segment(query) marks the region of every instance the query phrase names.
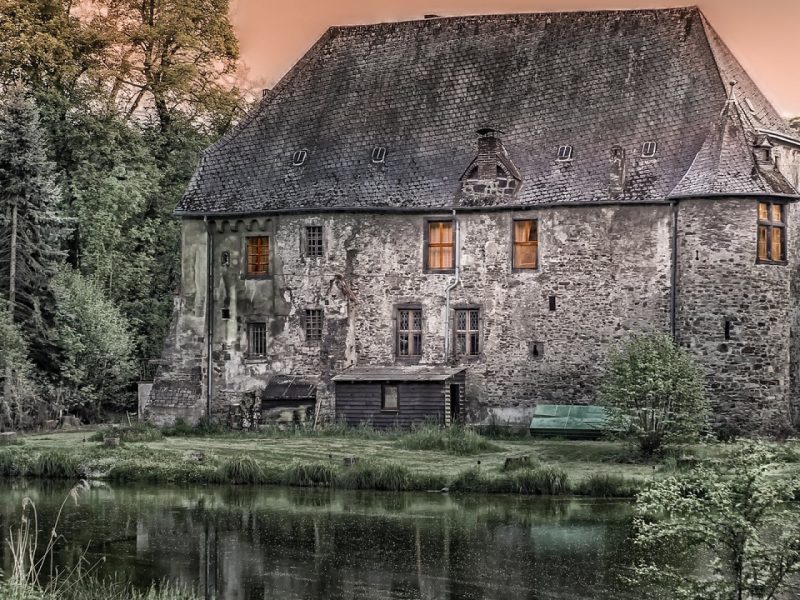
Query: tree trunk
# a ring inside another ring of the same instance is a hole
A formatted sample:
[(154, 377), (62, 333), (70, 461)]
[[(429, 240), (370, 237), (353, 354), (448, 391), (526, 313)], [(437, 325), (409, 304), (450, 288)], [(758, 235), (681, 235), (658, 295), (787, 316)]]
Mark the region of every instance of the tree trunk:
[(17, 246), (18, 208), (16, 200), (12, 205), (10, 243), (9, 270), (9, 293), (8, 297), (10, 316), (10, 320), (12, 324), (14, 323), (16, 295), (16, 276)]
[[(10, 238), (9, 293), (9, 304), (8, 308), (9, 312), (9, 320), (12, 326), (14, 324), (16, 284), (17, 237), (17, 216), (18, 210), (16, 200), (12, 205), (11, 227)], [(10, 426), (11, 415), (12, 379), (13, 373), (11, 364), (8, 361), (5, 366), (3, 392), (3, 402), (4, 412), (8, 413), (7, 417)]]

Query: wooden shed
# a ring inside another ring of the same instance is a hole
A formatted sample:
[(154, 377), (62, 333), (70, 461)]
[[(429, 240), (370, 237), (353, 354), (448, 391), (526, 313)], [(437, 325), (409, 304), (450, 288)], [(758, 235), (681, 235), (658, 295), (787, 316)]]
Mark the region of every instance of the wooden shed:
[(369, 423), (378, 428), (407, 427), (426, 422), (432, 422), (448, 425), (459, 417), (463, 405), (465, 378), (465, 368), (441, 366), (384, 366), (354, 367), (335, 376), (336, 418), (350, 425)]

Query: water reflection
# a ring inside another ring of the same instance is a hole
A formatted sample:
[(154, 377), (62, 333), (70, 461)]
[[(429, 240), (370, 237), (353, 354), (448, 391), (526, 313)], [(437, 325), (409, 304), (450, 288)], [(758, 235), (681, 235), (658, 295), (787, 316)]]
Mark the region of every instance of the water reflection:
[[(615, 577), (629, 562), (630, 505), (623, 503), (574, 499), (560, 500), (489, 496), (450, 496), (435, 494), (397, 494), (273, 488), (186, 488), (97, 486), (83, 497), (79, 506), (68, 509), (59, 532), (67, 539), (58, 552), (59, 564), (72, 564), (88, 544), (90, 562), (106, 557), (102, 573), (121, 573), (142, 587), (162, 577), (193, 583), (209, 598), (244, 600), (272, 598), (289, 599), (373, 599), (626, 598)], [(12, 516), (18, 514), (22, 497), (29, 494), (35, 501), (45, 526), (49, 525), (67, 489), (60, 486), (14, 484), (0, 492), (0, 523), (6, 533)], [(7, 571), (9, 558), (4, 547), (1, 563)]]

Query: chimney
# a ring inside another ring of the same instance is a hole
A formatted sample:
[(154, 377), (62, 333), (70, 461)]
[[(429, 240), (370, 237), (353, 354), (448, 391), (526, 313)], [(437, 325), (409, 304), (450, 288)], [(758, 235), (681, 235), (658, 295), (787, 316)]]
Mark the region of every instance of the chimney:
[(477, 131), (478, 136), (478, 154), (476, 162), (478, 170), (476, 179), (485, 180), (494, 180), (497, 176), (497, 170), (498, 156), (506, 154), (501, 137), (503, 132), (489, 128), (485, 128)]

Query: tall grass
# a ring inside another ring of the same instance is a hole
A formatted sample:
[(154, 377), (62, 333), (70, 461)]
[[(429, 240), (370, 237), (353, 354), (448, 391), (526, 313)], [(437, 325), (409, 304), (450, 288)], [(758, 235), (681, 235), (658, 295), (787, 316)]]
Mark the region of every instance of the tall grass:
[(235, 484), (254, 484), (263, 483), (265, 479), (265, 475), (263, 470), (259, 463), (249, 455), (240, 455), (225, 460), (219, 466), (217, 472), (220, 481)]
[(0, 477), (14, 477), (24, 475), (24, 466), (16, 453), (8, 449), (0, 449)]
[(570, 493), (570, 487), (567, 474), (562, 469), (551, 466), (534, 466), (530, 468), (502, 473), (498, 475), (484, 472), (475, 467), (463, 471), (450, 483), (450, 490), (464, 492), (499, 493), (512, 493), (528, 495), (565, 495)]
[(620, 475), (601, 473), (588, 475), (588, 477), (580, 481), (574, 490), (574, 494), (599, 498), (628, 498), (633, 497), (645, 486), (644, 482), (638, 479), (632, 478), (627, 479)]
[(30, 474), (34, 475), (41, 478), (52, 479), (78, 479), (83, 475), (82, 471), (75, 456), (66, 452), (55, 450), (46, 450), (38, 455), (31, 464), (29, 470)]
[(415, 450), (440, 451), (459, 456), (466, 456), (484, 453), (501, 451), (501, 448), (476, 432), (459, 424), (448, 427), (443, 427), (429, 424), (416, 427), (399, 439), (398, 445), (404, 449)]
[(34, 502), (28, 497), (23, 499), (22, 514), (18, 525), (10, 529), (7, 544), (10, 556), (11, 572), (6, 580), (0, 580), (0, 597), (4, 600), (150, 600), (195, 600), (199, 598), (192, 590), (184, 586), (162, 583), (144, 591), (137, 590), (127, 584), (111, 580), (100, 580), (95, 571), (99, 563), (87, 564), (85, 553), (78, 556), (74, 567), (60, 567), (55, 564), (55, 555), (56, 544), (63, 539), (57, 533), (65, 507), (71, 499), (77, 505), (80, 493), (88, 489), (87, 483), (82, 481), (71, 489), (62, 502), (50, 530), (46, 532), (39, 529), (38, 514)]
[(399, 491), (420, 488), (412, 484), (414, 478), (407, 467), (394, 463), (374, 463), (370, 461), (361, 461), (352, 467), (346, 468), (337, 475), (336, 482), (337, 487), (348, 489), (391, 491)]
[(333, 466), (325, 463), (311, 463), (293, 462), (286, 470), (283, 478), (286, 485), (295, 486), (310, 487), (317, 486), (330, 487), (334, 485), (336, 478), (336, 472)]

